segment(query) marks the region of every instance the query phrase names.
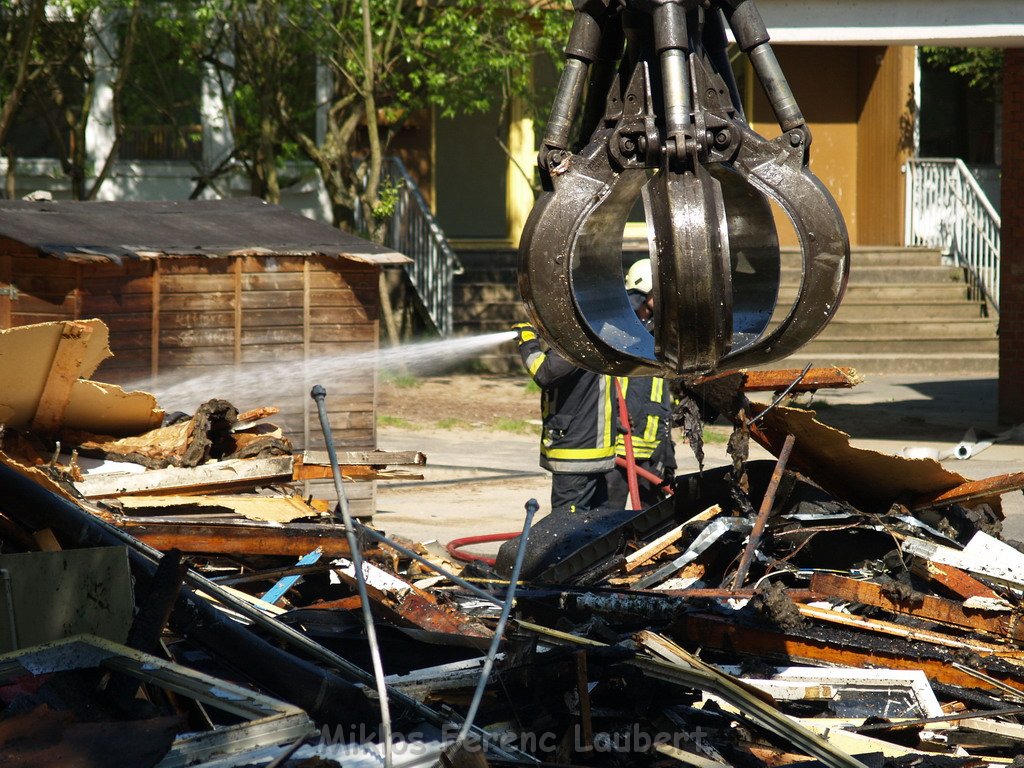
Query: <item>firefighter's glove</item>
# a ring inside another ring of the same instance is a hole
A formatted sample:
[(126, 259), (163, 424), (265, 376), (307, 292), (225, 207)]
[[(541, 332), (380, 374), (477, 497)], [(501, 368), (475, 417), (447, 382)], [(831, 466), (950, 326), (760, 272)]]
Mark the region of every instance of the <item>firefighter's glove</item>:
[(516, 333), (516, 342), (518, 346), (537, 339), (537, 333), (535, 328), (529, 323), (517, 323), (512, 326), (511, 330)]

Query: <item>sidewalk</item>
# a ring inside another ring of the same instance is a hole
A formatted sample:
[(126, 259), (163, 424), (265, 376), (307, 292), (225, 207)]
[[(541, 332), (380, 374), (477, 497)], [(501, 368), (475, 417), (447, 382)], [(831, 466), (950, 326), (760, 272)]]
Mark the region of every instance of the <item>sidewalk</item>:
[[(424, 482), (378, 483), (376, 524), (385, 530), (417, 540), (446, 542), (455, 537), (514, 530), (521, 526), (525, 501), (537, 497), (546, 512), (550, 490), (549, 475), (537, 466), (537, 437), (484, 430), (415, 430), (381, 427), (377, 436), (381, 450), (423, 450), (428, 458)], [(851, 390), (824, 390), (814, 395), (810, 404), (821, 422), (850, 434), (853, 446), (894, 454), (909, 446), (948, 450), (961, 441), (968, 428), (975, 427), (980, 440), (985, 432), (996, 433), (996, 379), (944, 379), (874, 376)], [(1024, 470), (1024, 443), (997, 443), (969, 460), (946, 459), (944, 467), (973, 480)], [(1024, 540), (1024, 495), (1018, 492), (1003, 495), (1004, 536)], [(719, 466), (730, 462), (723, 442), (705, 442), (705, 467)], [(696, 462), (687, 444), (679, 442), (676, 448), (680, 474), (697, 471)], [(770, 454), (752, 444), (751, 458), (771, 458)], [(770, 403), (770, 393), (755, 393), (751, 399)]]

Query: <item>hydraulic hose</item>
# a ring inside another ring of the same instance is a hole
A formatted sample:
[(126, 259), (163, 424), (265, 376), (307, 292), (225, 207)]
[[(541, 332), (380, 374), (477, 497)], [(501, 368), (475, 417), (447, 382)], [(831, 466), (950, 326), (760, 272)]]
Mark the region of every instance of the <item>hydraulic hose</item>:
[(446, 545), (446, 549), (451, 556), (457, 560), (464, 562), (480, 562), (493, 567), (496, 561), (495, 557), (471, 553), (462, 551), (462, 547), (478, 544), (510, 540), (520, 536), (522, 532), (510, 532), (506, 533), (496, 533), (464, 537), (453, 539)]
[(620, 379), (616, 376), (614, 380), (620, 421), (624, 430), (625, 458), (629, 493), (634, 511), (642, 508), (637, 477), (637, 468), (632, 438), (632, 429), (629, 419), (628, 411)]
[[(664, 479), (647, 469), (638, 465), (634, 465), (637, 476), (646, 480), (661, 488), (666, 495), (673, 495), (673, 490), (671, 484), (666, 484)], [(621, 467), (628, 468), (627, 460), (624, 457), (616, 456), (616, 465)]]

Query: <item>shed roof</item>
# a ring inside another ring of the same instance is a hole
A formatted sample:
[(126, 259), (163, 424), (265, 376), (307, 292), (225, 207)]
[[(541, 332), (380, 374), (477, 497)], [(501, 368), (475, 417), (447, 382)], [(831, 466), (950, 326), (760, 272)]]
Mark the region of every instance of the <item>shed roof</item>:
[(113, 261), (193, 256), (220, 257), (246, 255), (322, 255), (375, 264), (403, 264), (410, 260), (402, 254), (256, 198), (216, 200), (100, 202), (0, 200), (0, 235), (38, 250), (43, 255), (76, 261)]

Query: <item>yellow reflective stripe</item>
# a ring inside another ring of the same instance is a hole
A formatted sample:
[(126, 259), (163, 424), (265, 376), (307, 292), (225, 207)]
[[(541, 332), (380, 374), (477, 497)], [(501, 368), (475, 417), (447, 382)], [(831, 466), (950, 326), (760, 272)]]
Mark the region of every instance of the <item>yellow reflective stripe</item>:
[(527, 364), (528, 370), (531, 376), (535, 376), (536, 372), (543, 363), (546, 358), (546, 354), (542, 352), (537, 352), (527, 357)]
[(613, 425), (614, 421), (613, 417), (612, 394), (611, 390), (614, 388), (610, 376), (604, 376), (603, 387), (605, 404), (604, 432), (602, 445), (611, 452), (605, 455), (614, 455), (613, 442)]
[(664, 380), (656, 377), (652, 379), (651, 396), (650, 398), (651, 402), (660, 403), (662, 399), (664, 390)]
[(656, 415), (649, 415), (647, 419), (646, 427), (643, 435), (643, 439), (648, 442), (657, 441), (658, 430), (660, 425), (660, 418)]
[(614, 446), (607, 446), (609, 447), (580, 449), (569, 448), (559, 449), (547, 449), (543, 451), (544, 455), (553, 459), (595, 459), (612, 457), (615, 455)]

